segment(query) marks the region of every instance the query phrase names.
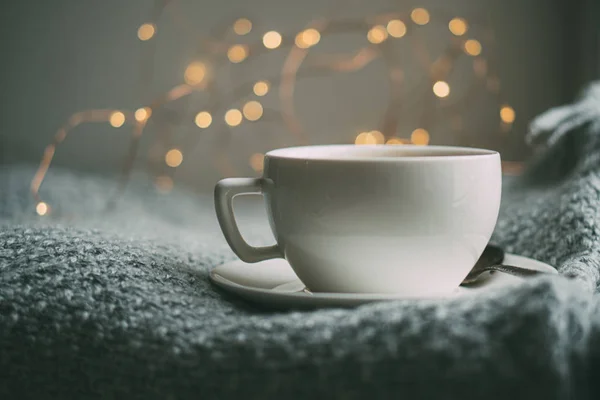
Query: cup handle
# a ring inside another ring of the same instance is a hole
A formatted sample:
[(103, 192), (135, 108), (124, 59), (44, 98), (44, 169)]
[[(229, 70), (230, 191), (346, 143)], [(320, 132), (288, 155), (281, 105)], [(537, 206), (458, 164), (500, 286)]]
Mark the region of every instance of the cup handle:
[(219, 181), (215, 187), (214, 195), (215, 207), (218, 220), (222, 231), (229, 245), (236, 255), (243, 261), (249, 263), (254, 263), (265, 260), (284, 257), (280, 247), (276, 244), (271, 246), (261, 247), (254, 247), (250, 245), (243, 239), (236, 222), (233, 211), (233, 198), (238, 195), (255, 193), (262, 194), (264, 185), (267, 180), (260, 178), (227, 178)]

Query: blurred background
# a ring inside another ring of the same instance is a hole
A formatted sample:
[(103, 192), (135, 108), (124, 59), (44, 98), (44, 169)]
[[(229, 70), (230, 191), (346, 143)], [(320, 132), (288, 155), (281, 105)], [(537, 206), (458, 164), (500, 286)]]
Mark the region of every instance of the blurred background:
[[(389, 143), (450, 144), (484, 147), (500, 150), (505, 161), (523, 161), (532, 155), (523, 140), (530, 119), (548, 108), (571, 102), (584, 83), (598, 77), (600, 70), (600, 38), (597, 21), (600, 14), (600, 2), (593, 0), (468, 0), (374, 1), (262, 0), (247, 1), (199, 0), (99, 0), (12, 1), (2, 5), (0, 32), (1, 60), (0, 165), (39, 164), (48, 145), (57, 141), (52, 166), (118, 177), (131, 150), (132, 137), (140, 139), (131, 168), (149, 175), (160, 191), (169, 191), (173, 184), (200, 190), (211, 189), (216, 180), (227, 175), (260, 175), (262, 154), (271, 149), (303, 143)], [(297, 70), (293, 93), (281, 93), (277, 80)], [(293, 100), (294, 118), (286, 114), (283, 96)]]

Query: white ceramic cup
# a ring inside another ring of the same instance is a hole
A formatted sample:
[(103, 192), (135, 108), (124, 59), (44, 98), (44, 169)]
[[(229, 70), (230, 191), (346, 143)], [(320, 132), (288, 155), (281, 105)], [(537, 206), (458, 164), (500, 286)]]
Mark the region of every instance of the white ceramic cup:
[[(312, 292), (395, 293), (422, 296), (448, 293), (457, 288), (481, 255), (490, 238), (498, 216), (501, 193), (501, 172), (500, 157), (497, 152), (483, 149), (439, 146), (382, 146), (328, 145), (279, 149), (266, 153), (263, 178), (226, 178), (217, 183), (215, 190), (215, 207), (221, 228), (231, 248), (243, 261), (252, 263), (273, 258), (285, 258), (302, 281)], [(246, 243), (240, 233), (233, 216), (232, 199), (239, 194), (262, 193), (265, 197), (270, 225), (277, 242), (274, 246), (256, 248)]]

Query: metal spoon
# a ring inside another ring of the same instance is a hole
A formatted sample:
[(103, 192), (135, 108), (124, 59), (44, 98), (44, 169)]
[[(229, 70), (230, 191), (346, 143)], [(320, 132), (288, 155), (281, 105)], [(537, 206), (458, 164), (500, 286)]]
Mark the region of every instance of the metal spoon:
[(475, 265), (464, 280), (462, 281), (461, 286), (467, 286), (476, 282), (483, 273), (496, 271), (520, 277), (529, 277), (542, 274), (546, 274), (546, 272), (520, 267), (510, 265), (502, 264), (504, 257), (504, 251), (499, 247), (492, 245), (488, 245)]

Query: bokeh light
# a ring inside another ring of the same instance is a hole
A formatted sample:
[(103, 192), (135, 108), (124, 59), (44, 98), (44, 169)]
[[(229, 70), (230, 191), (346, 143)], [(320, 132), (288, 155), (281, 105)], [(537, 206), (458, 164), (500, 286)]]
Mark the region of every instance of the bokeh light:
[(248, 51), (247, 46), (241, 44), (237, 44), (232, 46), (228, 49), (227, 55), (229, 60), (233, 63), (239, 63), (246, 59), (248, 55)]
[(134, 114), (136, 121), (140, 122), (144, 122), (149, 119), (153, 111), (148, 107), (143, 107), (137, 109)]
[(181, 151), (175, 148), (168, 151), (165, 156), (165, 161), (168, 166), (173, 168), (177, 167), (181, 164), (183, 159), (183, 155)]
[(270, 49), (274, 49), (280, 46), (282, 41), (282, 37), (281, 34), (276, 31), (269, 31), (263, 35), (263, 43), (266, 48)]
[(184, 78), (185, 82), (189, 85), (197, 85), (201, 83), (204, 79), (206, 75), (206, 66), (203, 62), (195, 61), (190, 64), (186, 69), (184, 74)]
[(139, 39), (143, 41), (145, 41), (149, 40), (155, 35), (156, 31), (156, 27), (154, 24), (150, 23), (143, 23), (138, 29), (137, 34)]
[(262, 172), (264, 168), (264, 155), (260, 153), (254, 153), (256, 154), (252, 154), (249, 160), (249, 163), (253, 170), (257, 172)]
[(393, 138), (388, 139), (386, 143), (388, 145), (400, 145), (404, 144), (404, 141), (401, 139), (393, 137)]
[(507, 105), (503, 105), (500, 110), (500, 114), (501, 120), (505, 123), (510, 124), (514, 122), (516, 116), (515, 112), (513, 108)]
[(444, 81), (437, 81), (433, 86), (433, 91), (435, 95), (441, 98), (447, 97), (450, 93), (450, 87), (448, 83)]
[(251, 31), (252, 27), (252, 23), (249, 19), (245, 18), (240, 18), (234, 22), (233, 28), (234, 32), (238, 35), (245, 35), (249, 33)]
[(295, 39), (295, 43), (297, 47), (305, 49), (311, 47), (315, 45), (320, 41), (321, 37), (320, 32), (313, 28), (309, 28), (297, 34)]
[(427, 24), (430, 20), (430, 16), (428, 11), (426, 9), (422, 8), (416, 8), (412, 10), (411, 14), (411, 18), (413, 22), (419, 25), (423, 25)]
[(454, 18), (449, 22), (448, 26), (451, 33), (457, 36), (461, 36), (465, 34), (468, 30), (468, 26), (465, 20), (461, 18)]
[(381, 43), (387, 39), (388, 35), (388, 33), (384, 26), (380, 25), (376, 25), (370, 29), (367, 35), (367, 38), (370, 43), (377, 44)]
[(48, 205), (44, 202), (38, 202), (36, 206), (36, 213), (41, 216), (42, 216), (46, 215), (49, 209)]
[(390, 20), (387, 25), (387, 31), (389, 35), (395, 38), (400, 38), (404, 36), (406, 34), (407, 30), (406, 25), (400, 20)]
[(426, 145), (429, 143), (430, 137), (428, 131), (422, 128), (418, 128), (413, 131), (411, 135), (411, 142), (416, 145)]
[(212, 117), (210, 113), (206, 111), (202, 111), (197, 114), (195, 118), (195, 123), (198, 127), (203, 128), (207, 128), (211, 125), (212, 121)]
[(474, 39), (470, 39), (464, 42), (464, 49), (467, 54), (472, 56), (476, 56), (480, 54), (482, 50), (482, 46), (481, 46), (480, 42)]
[(230, 126), (234, 127), (239, 125), (242, 121), (243, 117), (241, 112), (237, 109), (229, 109), (225, 114), (224, 121)]
[(120, 111), (115, 111), (110, 115), (109, 120), (110, 125), (116, 128), (120, 127), (124, 124), (125, 120), (125, 115)]
[(248, 101), (243, 107), (243, 113), (244, 117), (250, 121), (256, 121), (262, 117), (263, 113), (263, 108), (261, 104), (257, 101)]
[(253, 88), (253, 92), (258, 96), (264, 96), (268, 93), (269, 89), (269, 83), (266, 81), (259, 81), (254, 84)]
[(355, 142), (356, 145), (370, 145), (383, 144), (385, 139), (383, 134), (380, 131), (375, 130), (371, 131), (363, 132), (356, 137)]

